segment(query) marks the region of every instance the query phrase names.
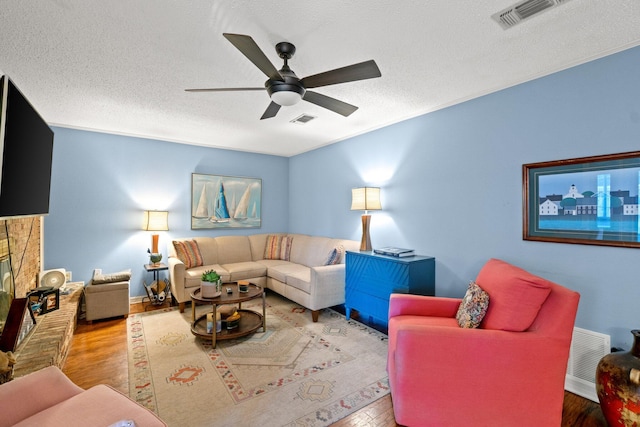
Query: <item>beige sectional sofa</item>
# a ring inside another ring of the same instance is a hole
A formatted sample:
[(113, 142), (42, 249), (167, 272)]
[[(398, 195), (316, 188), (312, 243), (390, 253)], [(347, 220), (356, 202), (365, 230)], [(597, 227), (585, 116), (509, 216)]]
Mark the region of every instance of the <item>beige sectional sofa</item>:
[[(168, 262), (172, 296), (179, 305), (180, 311), (184, 311), (185, 303), (190, 301), (190, 293), (199, 288), (201, 274), (207, 270), (214, 269), (221, 277), (224, 282), (245, 280), (274, 291), (312, 311), (313, 322), (317, 321), (320, 310), (329, 307), (344, 303), (345, 299), (345, 287), (344, 254), (346, 250), (359, 251), (360, 242), (356, 241), (298, 234), (269, 234), (265, 233), (246, 236), (197, 237), (177, 239), (170, 243)], [(175, 242), (190, 242), (190, 247), (196, 249), (202, 262), (197, 262), (181, 253), (176, 252)], [(273, 243), (277, 241), (281, 242), (277, 249)], [(189, 264), (196, 264), (189, 268)]]

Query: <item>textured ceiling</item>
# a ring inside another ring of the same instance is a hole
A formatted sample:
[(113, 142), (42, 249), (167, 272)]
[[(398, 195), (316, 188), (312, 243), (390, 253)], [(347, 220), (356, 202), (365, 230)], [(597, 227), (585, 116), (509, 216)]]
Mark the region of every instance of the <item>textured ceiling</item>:
[[(516, 2), (509, 0), (402, 0), (352, 0), (348, 1), (252, 0), (140, 0), (132, 1), (76, 0), (0, 0), (0, 71), (9, 75), (47, 122), (54, 125), (283, 156), (294, 155), (608, 55), (640, 44), (640, 0), (571, 0), (505, 31), (490, 16)], [(283, 64), (273, 48), (280, 40), (296, 44), (297, 52), (288, 65), (302, 77), (374, 58), (383, 74), (380, 78), (319, 88), (315, 91), (361, 107), (347, 118), (306, 102), (283, 108), (274, 119), (258, 120), (270, 102), (266, 91), (187, 93), (185, 87), (260, 87), (267, 78), (221, 35), (225, 32), (251, 35), (277, 69)], [(289, 123), (303, 113), (318, 117), (305, 125)]]

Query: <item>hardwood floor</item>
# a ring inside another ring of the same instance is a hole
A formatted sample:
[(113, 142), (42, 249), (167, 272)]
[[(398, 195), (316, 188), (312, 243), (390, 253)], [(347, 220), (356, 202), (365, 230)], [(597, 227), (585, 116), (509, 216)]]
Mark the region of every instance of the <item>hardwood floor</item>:
[[(94, 322), (90, 324), (83, 320), (79, 320), (70, 351), (63, 369), (70, 379), (81, 387), (86, 388), (102, 383), (107, 384), (128, 395), (127, 329), (125, 319), (118, 318)], [(565, 392), (562, 427), (606, 427), (607, 425), (598, 404), (571, 393)], [(396, 427), (391, 397), (388, 395), (333, 425), (339, 427)], [(131, 305), (131, 313), (137, 313), (154, 308), (139, 303)]]

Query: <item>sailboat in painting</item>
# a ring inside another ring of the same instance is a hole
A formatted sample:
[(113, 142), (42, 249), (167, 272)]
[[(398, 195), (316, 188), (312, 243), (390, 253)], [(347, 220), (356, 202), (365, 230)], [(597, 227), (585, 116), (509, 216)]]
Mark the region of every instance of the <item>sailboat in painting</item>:
[(207, 218), (211, 216), (211, 214), (209, 210), (209, 206), (208, 201), (206, 188), (207, 188), (206, 184), (203, 184), (202, 189), (198, 203), (195, 211), (194, 218)]
[(233, 218), (236, 220), (245, 220), (247, 217), (247, 213), (249, 205), (249, 201), (251, 192), (250, 186), (247, 186), (235, 210)]
[(214, 208), (214, 215), (208, 219), (209, 221), (218, 223), (223, 222), (229, 222), (230, 216), (227, 204), (224, 190), (224, 186), (222, 182), (220, 182), (217, 196), (216, 196)]

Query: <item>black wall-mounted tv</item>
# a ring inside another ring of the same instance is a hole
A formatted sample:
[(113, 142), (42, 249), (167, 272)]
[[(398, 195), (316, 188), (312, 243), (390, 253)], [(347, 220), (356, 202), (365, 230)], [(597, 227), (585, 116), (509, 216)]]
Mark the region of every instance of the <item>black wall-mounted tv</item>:
[(5, 75), (0, 78), (0, 170), (0, 219), (26, 216), (45, 215), (49, 213), (50, 188), (54, 133), (38, 113), (8, 77)]

